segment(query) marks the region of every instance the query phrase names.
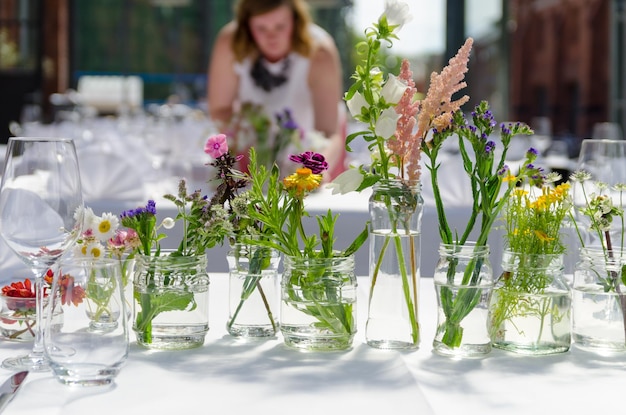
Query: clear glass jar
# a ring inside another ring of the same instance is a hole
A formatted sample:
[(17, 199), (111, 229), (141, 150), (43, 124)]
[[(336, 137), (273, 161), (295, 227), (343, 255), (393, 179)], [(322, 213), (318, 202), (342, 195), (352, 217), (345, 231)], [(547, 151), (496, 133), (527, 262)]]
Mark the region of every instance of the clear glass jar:
[(351, 347), (357, 328), (356, 320), (357, 282), (354, 270), (354, 256), (323, 258), (312, 258), (288, 256), (284, 257), (284, 272), (282, 277), (281, 288), (280, 330), (286, 345), (293, 348), (304, 350), (326, 351), (345, 350)]
[(439, 251), (439, 260), (434, 271), (434, 282), (438, 305), (436, 334), (433, 343), (434, 352), (443, 356), (456, 357), (481, 357), (491, 351), (491, 341), (488, 330), (488, 305), (493, 285), (493, 272), (489, 258), (489, 246), (469, 242), (465, 244), (440, 244)]
[(137, 343), (151, 349), (185, 349), (202, 346), (209, 327), (208, 321), (209, 307), (209, 276), (207, 272), (207, 258), (205, 254), (192, 256), (176, 256), (174, 252), (162, 250), (159, 257), (151, 256), (137, 255), (135, 259), (133, 323), (133, 329), (136, 334)]
[(568, 285), (564, 278), (563, 254), (525, 254), (506, 250), (503, 255), (502, 265), (503, 271), (494, 288), (489, 307), (490, 315), (490, 332), (493, 347), (527, 355), (544, 355), (567, 352), (571, 343), (571, 293)]
[(365, 333), (367, 344), (375, 348), (388, 349), (415, 349), (419, 347), (420, 339), (420, 328), (418, 314), (419, 284), (420, 280), (421, 222), (423, 204), (420, 181), (385, 180), (375, 184), (369, 203), (369, 212), (371, 217), (369, 255), (369, 271), (370, 283), (367, 320)]
[(626, 262), (624, 256), (616, 251), (606, 251), (600, 248), (583, 248), (580, 252), (580, 258), (575, 268), (572, 295), (572, 336), (574, 344), (579, 348), (603, 354), (626, 351), (626, 286), (624, 282), (623, 267)]
[(279, 301), (278, 268), (281, 259), (279, 251), (268, 248), (254, 245), (237, 243), (233, 245), (227, 255), (229, 267), (229, 318), (227, 324), (227, 330), (231, 335), (244, 338), (273, 337), (278, 331), (278, 313)]

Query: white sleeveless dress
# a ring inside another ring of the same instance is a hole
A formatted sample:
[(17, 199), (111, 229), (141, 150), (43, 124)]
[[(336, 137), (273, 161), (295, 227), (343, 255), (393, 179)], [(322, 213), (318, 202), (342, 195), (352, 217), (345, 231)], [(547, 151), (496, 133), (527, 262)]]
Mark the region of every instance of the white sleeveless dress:
[[(292, 141), (278, 156), (276, 161), (283, 172), (288, 173), (296, 167), (288, 159), (289, 154), (294, 154), (306, 151), (322, 152), (329, 142), (323, 134), (315, 130), (314, 108), (312, 94), (309, 88), (308, 80), (311, 63), (310, 58), (292, 51), (287, 57), (280, 61), (272, 63), (263, 60), (265, 68), (274, 75), (286, 75), (287, 79), (284, 83), (267, 91), (256, 84), (250, 74), (254, 62), (251, 58), (247, 58), (240, 62), (235, 63), (234, 71), (239, 76), (239, 84), (238, 97), (235, 106), (235, 112), (245, 103), (251, 103), (262, 106), (267, 117), (275, 124), (277, 114), (283, 114), (285, 110), (289, 110), (300, 131), (300, 140), (296, 145)], [(240, 133), (237, 147), (241, 150), (255, 145), (254, 133), (244, 128)], [(311, 25), (311, 33), (314, 39), (322, 39), (330, 36), (325, 30), (316, 25)], [(329, 173), (331, 178), (344, 169), (343, 164), (332, 169)], [(289, 60), (288, 69), (284, 70), (285, 60)], [(257, 152), (265, 150), (257, 147)]]
[[(240, 62), (236, 63), (234, 69), (239, 78), (238, 105), (247, 102), (263, 105), (267, 116), (274, 120), (275, 113), (281, 113), (286, 109), (290, 110), (295, 122), (305, 131), (314, 130), (314, 111), (311, 91), (308, 86), (308, 79), (310, 67), (310, 58), (291, 51), (287, 57), (280, 61), (272, 63), (264, 61), (264, 65), (273, 75), (279, 75), (284, 68), (285, 60), (289, 60), (289, 66), (286, 72), (287, 81), (279, 86), (267, 91), (256, 85), (250, 74), (253, 63), (252, 58), (247, 58)], [(312, 25), (311, 33), (315, 40), (330, 35), (318, 26)]]

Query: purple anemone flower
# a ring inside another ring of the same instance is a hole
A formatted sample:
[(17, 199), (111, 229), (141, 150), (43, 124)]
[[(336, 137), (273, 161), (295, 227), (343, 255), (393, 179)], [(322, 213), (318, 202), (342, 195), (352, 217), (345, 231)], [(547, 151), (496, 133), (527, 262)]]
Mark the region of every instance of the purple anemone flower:
[(310, 151), (305, 152), (297, 155), (290, 155), (289, 158), (290, 160), (295, 162), (300, 163), (305, 167), (310, 169), (313, 174), (319, 174), (328, 169), (328, 164), (325, 160), (324, 156), (318, 153)]

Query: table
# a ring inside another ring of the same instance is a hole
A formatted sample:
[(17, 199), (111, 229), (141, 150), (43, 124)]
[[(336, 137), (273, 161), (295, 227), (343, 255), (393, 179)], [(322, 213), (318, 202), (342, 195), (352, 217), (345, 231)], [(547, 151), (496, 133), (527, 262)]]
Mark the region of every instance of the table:
[[(338, 414), (342, 413), (371, 414), (403, 413), (408, 414), (460, 414), (599, 413), (619, 408), (622, 393), (626, 388), (626, 355), (603, 357), (573, 348), (570, 352), (554, 356), (528, 357), (495, 349), (483, 359), (455, 360), (433, 354), (431, 348), (436, 322), (436, 303), (432, 278), (422, 278), (420, 297), (421, 348), (412, 352), (384, 351), (371, 348), (363, 343), (366, 314), (367, 279), (359, 276), (357, 334), (352, 349), (346, 352), (304, 353), (285, 348), (280, 337), (264, 341), (240, 342), (229, 336), (225, 328), (227, 313), (227, 274), (214, 274), (211, 279), (210, 328), (204, 347), (192, 350), (169, 352), (154, 352), (139, 348), (132, 340), (129, 358), (112, 387), (71, 388), (58, 383), (50, 373), (30, 374), (19, 393), (6, 409), (5, 415), (143, 414), (204, 413), (227, 414)], [(0, 341), (0, 359), (29, 351), (29, 346)], [(7, 377), (11, 372), (0, 368), (0, 377)]]

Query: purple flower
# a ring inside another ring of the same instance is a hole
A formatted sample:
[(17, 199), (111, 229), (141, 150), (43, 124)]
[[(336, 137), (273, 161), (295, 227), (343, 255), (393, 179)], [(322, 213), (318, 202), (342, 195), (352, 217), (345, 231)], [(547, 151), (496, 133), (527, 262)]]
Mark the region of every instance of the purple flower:
[(127, 217), (131, 218), (145, 213), (156, 215), (156, 205), (154, 200), (148, 200), (146, 207), (139, 207), (135, 209), (131, 209), (123, 212), (120, 216), (121, 218)]
[(328, 164), (325, 160), (324, 156), (318, 153), (307, 151), (298, 155), (290, 155), (289, 158), (290, 160), (295, 162), (300, 163), (305, 167), (310, 169), (313, 174), (319, 174), (328, 169)]
[(485, 152), (488, 154), (492, 152), (496, 145), (495, 142), (494, 142), (490, 140), (490, 141), (487, 142), (485, 146)]
[(146, 212), (157, 215), (156, 214), (156, 204), (154, 200), (148, 200), (146, 207)]

